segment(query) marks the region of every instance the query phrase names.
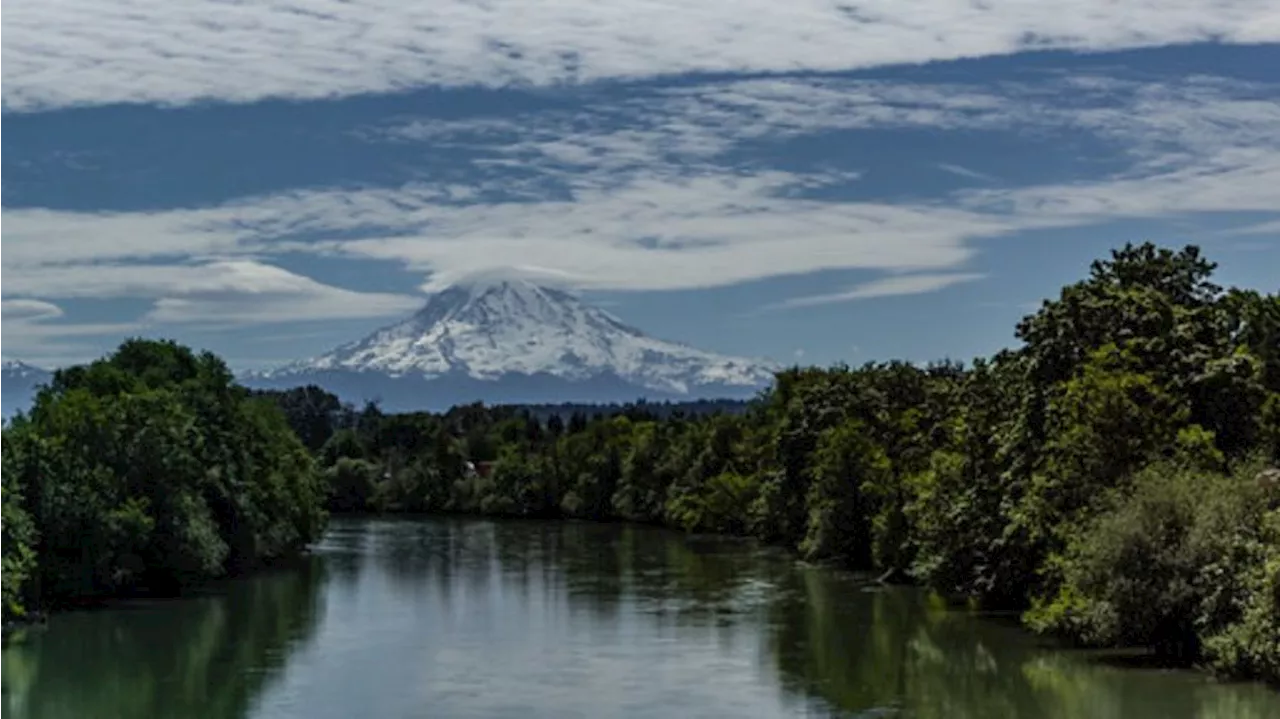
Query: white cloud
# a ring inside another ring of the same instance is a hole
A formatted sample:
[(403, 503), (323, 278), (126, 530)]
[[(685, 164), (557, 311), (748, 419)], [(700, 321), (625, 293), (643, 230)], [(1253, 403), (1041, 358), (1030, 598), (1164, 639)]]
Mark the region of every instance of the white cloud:
[(1280, 206), (1280, 147), (1232, 148), (1196, 158), (1195, 163), (1154, 174), (1068, 183), (1054, 183), (1013, 189), (973, 191), (966, 194), (963, 204), (971, 208), (1001, 211), (1021, 216), (1072, 219), (1080, 224), (1129, 217), (1155, 217), (1184, 213), (1207, 212), (1275, 212)]
[(949, 163), (937, 163), (937, 167), (945, 172), (969, 179), (973, 179), (985, 182), (992, 182), (998, 179), (989, 174), (976, 171), (962, 166)]
[[(388, 293), (358, 292), (328, 285), (255, 260), (238, 259), (186, 265), (168, 264), (69, 264), (26, 267), (8, 276), (5, 287), (8, 294), (64, 298), (139, 298), (155, 300), (153, 308), (140, 321), (140, 326), (179, 324), (222, 325), (246, 325), (304, 321), (398, 316), (418, 308), (422, 298)], [(54, 317), (57, 306), (41, 300), (5, 299), (6, 322), (12, 305), (32, 318), (43, 308), (41, 318)], [(67, 326), (50, 324), (40, 327), (52, 331)]]
[[(1275, 212), (1280, 205), (1280, 111), (1275, 87), (1197, 77), (1157, 84), (1094, 76), (1048, 79), (1039, 85), (951, 86), (840, 80), (758, 80), (684, 87), (610, 106), (590, 107), (575, 116), (551, 113), (468, 124), (417, 121), (370, 133), (370, 137), (450, 143), (485, 142), (495, 158), (560, 179), (570, 195), (522, 194), (519, 201), (459, 203), (476, 188), (417, 183), (396, 188), (308, 190), (253, 197), (214, 207), (146, 213), (70, 213), (6, 208), (5, 297), (140, 297), (158, 300), (149, 321), (227, 323), (396, 314), (413, 308), (413, 297), (342, 291), (268, 265), (270, 256), (286, 251), (391, 261), (429, 277), (422, 289), (432, 291), (466, 275), (500, 267), (540, 268), (579, 288), (654, 290), (700, 288), (828, 269), (865, 269), (894, 273), (898, 291), (930, 291), (921, 278), (949, 277), (974, 256), (976, 240), (1035, 228), (1077, 226), (1126, 217), (1159, 217), (1188, 212)], [(804, 174), (728, 166), (720, 155), (743, 141), (823, 130), (905, 126), (1019, 131), (1051, 136), (1060, 130), (1090, 131), (1130, 159), (1128, 169), (1093, 180), (967, 191), (953, 196), (890, 202), (815, 201), (803, 198), (804, 189), (861, 182), (856, 167)], [(310, 234), (337, 232), (345, 239), (311, 241)]]
[[(412, 186), (397, 190), (323, 191), (274, 196), (212, 209), (163, 212), (113, 219), (129, 227), (144, 228), (124, 248), (82, 236), (80, 243), (51, 243), (49, 260), (41, 261), (48, 226), (92, 227), (96, 215), (20, 210), (6, 211), (5, 294), (41, 296), (143, 296), (201, 286), (208, 271), (192, 266), (159, 267), (119, 262), (148, 256), (169, 257), (184, 244), (197, 249), (224, 242), (222, 256), (289, 249), (395, 261), (432, 277), (423, 289), (433, 291), (461, 277), (498, 266), (544, 267), (580, 288), (629, 289), (674, 289), (723, 285), (781, 274), (798, 274), (831, 267), (908, 270), (948, 267), (971, 257), (965, 239), (1002, 234), (1019, 226), (1007, 219), (943, 207), (806, 201), (785, 196), (786, 191), (807, 178), (777, 172), (745, 176), (719, 174), (692, 178), (636, 177), (623, 187), (581, 189), (573, 200), (464, 205), (436, 205), (431, 189)], [(288, 233), (367, 226), (369, 235), (361, 239), (289, 244)]]
[(938, 291), (954, 285), (981, 279), (986, 275), (975, 273), (938, 273), (934, 274), (915, 274), (891, 276), (871, 281), (841, 292), (792, 298), (775, 305), (778, 308), (799, 308), (877, 298), (928, 293)]
[(177, 289), (176, 296), (160, 297), (146, 317), (147, 321), (163, 324), (189, 324), (236, 326), (289, 322), (386, 317), (403, 315), (420, 308), (423, 298), (387, 293), (364, 293), (326, 285), (276, 267), (249, 261), (215, 262), (201, 268), (206, 274), (197, 281)]
[(23, 298), (3, 299), (3, 342), (5, 357), (18, 357), (37, 366), (61, 366), (89, 360), (100, 354), (95, 342), (84, 341), (135, 333), (141, 329), (141, 324), (128, 322), (82, 323), (62, 321), (65, 313), (58, 305), (42, 300)]
[(679, 4), (664, 0), (620, 0), (616, 2), (514, 0), (407, 2), (396, 0), (272, 0), (232, 3), (215, 0), (11, 0), (5, 6), (6, 41), (3, 46), (3, 95), (6, 110), (118, 102), (186, 103), (204, 99), (250, 101), (268, 97), (321, 98), (434, 85), (548, 84), (693, 72), (839, 70), (1010, 53), (1029, 48), (1100, 50), (1201, 41), (1248, 43), (1280, 41), (1280, 13), (1273, 0), (1128, 0), (1071, 0), (1050, 4), (1013, 0), (934, 0), (906, 3), (896, 0), (863, 0), (855, 6), (836, 0), (710, 0)]
[(1250, 235), (1263, 235), (1274, 234), (1280, 237), (1280, 219), (1251, 224), (1225, 230), (1220, 234), (1233, 236)]
[(423, 290), (435, 291), (464, 276), (498, 265), (554, 265), (569, 282), (581, 288), (644, 290), (682, 289), (725, 285), (772, 276), (806, 273), (829, 268), (932, 269), (954, 266), (972, 256), (966, 239), (1002, 234), (1016, 226), (1006, 219), (940, 207), (809, 201), (780, 196), (795, 178), (785, 173), (763, 173), (752, 177), (714, 176), (677, 180), (637, 182), (611, 190), (583, 190), (574, 201), (496, 204), (433, 210), (429, 232), (395, 237), (361, 239), (339, 243), (338, 250), (354, 256), (404, 262), (409, 268), (432, 273)]
[(3, 320), (20, 322), (27, 321), (38, 321), (60, 317), (64, 314), (62, 309), (55, 304), (41, 300), (29, 299), (5, 299), (0, 304)]
[(389, 126), (362, 129), (360, 134), (371, 140), (420, 141), (435, 147), (480, 148), (496, 156), (482, 163), (513, 166), (557, 177), (570, 187), (597, 186), (639, 174), (681, 176), (693, 169), (719, 168), (724, 153), (745, 142), (761, 140), (777, 141), (810, 133), (888, 128), (927, 128), (931, 130), (1006, 130), (1022, 125), (1067, 125), (1076, 122), (1068, 113), (1056, 113), (1051, 101), (1029, 85), (1011, 85), (998, 89), (968, 84), (926, 84), (840, 78), (810, 79), (781, 78), (721, 82), (636, 91), (626, 98), (589, 102), (570, 111), (538, 111), (509, 117), (476, 120), (400, 119)]
[(12, 273), (6, 261), (5, 294), (101, 299), (138, 298), (152, 300), (152, 308), (134, 320), (99, 323), (67, 322), (62, 308), (47, 300), (22, 297), (3, 299), (3, 341), (6, 356), (19, 357), (42, 366), (61, 366), (92, 360), (124, 336), (168, 336), (191, 330), (212, 331), (287, 323), (403, 316), (421, 306), (423, 298), (387, 293), (357, 292), (328, 285), (249, 258), (190, 264), (67, 264), (30, 266)]
[[(520, 162), (523, 176), (531, 171), (555, 178), (573, 193), (569, 200), (520, 191), (520, 202), (459, 204), (469, 188), (421, 183), (386, 189), (297, 191), (254, 197), (214, 207), (147, 213), (76, 213), (6, 208), (5, 279), (21, 285), (23, 268), (48, 264), (260, 257), (287, 250), (336, 253), (396, 261), (433, 276), (428, 288), (495, 264), (552, 265), (589, 288), (664, 289), (718, 285), (830, 267), (910, 270), (945, 269), (970, 257), (969, 241), (1032, 227), (1086, 224), (1121, 217), (1157, 217), (1179, 212), (1274, 211), (1280, 204), (1280, 103), (1265, 101), (1276, 89), (1207, 78), (1148, 84), (1097, 77), (1075, 78), (1033, 86), (986, 88), (858, 81), (750, 81), (685, 88), (634, 101), (635, 106), (590, 108), (573, 116), (551, 113), (483, 123), (495, 156)], [(859, 182), (856, 168), (818, 173), (745, 172), (720, 164), (719, 154), (748, 139), (840, 129), (905, 126), (1047, 132), (1065, 128), (1090, 130), (1132, 156), (1131, 170), (1092, 181), (974, 190), (949, 200), (889, 203), (810, 202), (793, 197), (804, 188)], [(466, 124), (415, 122), (391, 129), (391, 135), (443, 144), (478, 141)], [(308, 233), (337, 231), (356, 239), (348, 242), (304, 243)]]

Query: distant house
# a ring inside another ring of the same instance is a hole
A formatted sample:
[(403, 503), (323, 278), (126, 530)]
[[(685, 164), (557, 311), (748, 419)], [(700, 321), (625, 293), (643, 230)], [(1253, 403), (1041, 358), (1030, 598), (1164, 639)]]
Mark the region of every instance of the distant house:
[(493, 462), (486, 461), (476, 462), (466, 461), (464, 471), (466, 478), (473, 478), (478, 477), (485, 478), (491, 476), (493, 469)]

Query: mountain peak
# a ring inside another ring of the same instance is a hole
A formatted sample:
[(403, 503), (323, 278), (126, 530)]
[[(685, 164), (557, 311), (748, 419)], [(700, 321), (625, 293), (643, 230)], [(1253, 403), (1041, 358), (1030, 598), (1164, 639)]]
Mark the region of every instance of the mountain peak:
[(535, 289), (563, 291), (572, 285), (572, 276), (539, 268), (523, 266), (519, 267), (501, 267), (468, 272), (457, 277), (440, 292), (451, 290), (466, 291), (476, 295), (495, 290), (526, 290)]
[(29, 408), (36, 391), (39, 386), (48, 382), (52, 377), (52, 373), (39, 367), (18, 360), (4, 359), (0, 368), (0, 377), (3, 381), (3, 391), (0, 400), (0, 415), (7, 419), (19, 410)]
[(773, 366), (762, 361), (725, 356), (650, 337), (611, 314), (558, 287), (542, 285), (526, 274), (487, 273), (468, 277), (431, 296), (422, 309), (404, 321), (380, 329), (361, 340), (344, 345), (328, 353), (263, 375), (271, 379), (314, 372), (381, 374), (392, 378), (415, 377), (429, 381), (449, 377), (451, 382), (464, 378), (491, 383), (513, 378), (549, 377), (578, 384), (614, 379), (634, 387), (636, 397), (656, 394), (680, 398), (704, 391), (724, 396), (727, 388), (741, 394), (761, 388), (772, 379)]
[[(466, 326), (470, 331), (493, 334), (503, 327), (523, 326), (525, 330), (537, 325), (562, 326), (584, 307), (579, 299), (562, 290), (538, 285), (527, 279), (489, 277), (454, 285), (432, 296), (422, 308), (409, 321), (415, 330), (430, 334), (433, 328), (440, 328), (445, 322), (457, 325), (456, 329)], [(601, 314), (599, 319), (611, 322), (626, 330), (617, 319)]]
[(0, 360), (0, 370), (7, 374), (19, 373), (26, 374), (50, 374), (47, 370), (41, 368), (19, 360), (9, 359)]

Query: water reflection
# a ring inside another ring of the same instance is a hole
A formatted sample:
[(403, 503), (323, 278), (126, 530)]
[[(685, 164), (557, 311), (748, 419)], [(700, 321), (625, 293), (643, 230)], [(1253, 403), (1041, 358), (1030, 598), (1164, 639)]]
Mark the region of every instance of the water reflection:
[(37, 719), (82, 719), (86, 717), (207, 717), (221, 719), (247, 716), (255, 697), (278, 675), (291, 652), (310, 638), (323, 612), (321, 587), (325, 577), (322, 564), (317, 560), (266, 573), (250, 582), (231, 582), (195, 598), (127, 603), (118, 608), (56, 616), (46, 631), (34, 631), (3, 653), (4, 715)]
[(1037, 643), (1007, 620), (981, 619), (932, 604), (921, 594), (912, 590), (868, 587), (840, 574), (812, 570), (793, 573), (783, 580), (800, 589), (774, 604), (773, 652), (788, 690), (822, 696), (835, 709), (857, 714), (878, 707), (918, 719), (997, 719), (1031, 717), (1051, 719), (1205, 718), (1280, 716), (1280, 695), (1257, 685), (1221, 685), (1191, 672), (1120, 670), (1076, 652), (1055, 650)]
[(1253, 685), (1220, 686), (1194, 674), (1120, 669), (1038, 645), (1009, 623), (981, 620), (932, 605), (918, 592), (880, 588), (858, 577), (801, 565), (786, 555), (737, 540), (685, 536), (654, 529), (591, 524), (398, 519), (336, 522), (311, 566), (237, 583), (226, 594), (164, 604), (58, 617), (43, 636), (4, 652), (5, 709), (20, 717), (404, 717), (851, 717), (1240, 718), (1280, 716), (1280, 696)]

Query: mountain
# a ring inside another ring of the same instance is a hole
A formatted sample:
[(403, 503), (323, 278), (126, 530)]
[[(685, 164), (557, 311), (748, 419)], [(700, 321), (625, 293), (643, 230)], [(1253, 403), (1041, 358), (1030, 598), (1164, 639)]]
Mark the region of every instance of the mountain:
[(15, 360), (4, 360), (0, 367), (0, 415), (7, 419), (19, 411), (28, 409), (39, 386), (48, 382), (52, 377), (52, 372)]
[(655, 401), (713, 397), (748, 398), (770, 383), (775, 367), (762, 361), (720, 355), (648, 336), (600, 308), (588, 305), (570, 293), (521, 279), (472, 280), (436, 293), (416, 315), (317, 357), (267, 371), (246, 374), (240, 380), (253, 388), (276, 389), (314, 383), (353, 403), (377, 398), (386, 410), (440, 409), (476, 401), (490, 403), (629, 402), (641, 397)]

